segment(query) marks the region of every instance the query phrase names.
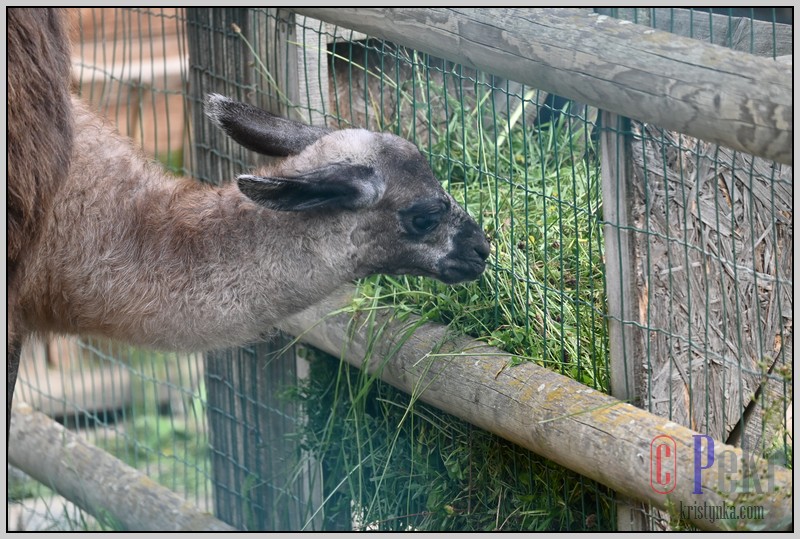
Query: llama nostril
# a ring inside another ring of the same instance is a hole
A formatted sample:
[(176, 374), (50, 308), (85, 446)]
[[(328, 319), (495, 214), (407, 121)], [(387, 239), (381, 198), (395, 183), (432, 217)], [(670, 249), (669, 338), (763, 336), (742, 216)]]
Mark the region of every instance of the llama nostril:
[(488, 241), (480, 234), (478, 244), (474, 248), (475, 252), (484, 260), (488, 258), (490, 254), (490, 245)]

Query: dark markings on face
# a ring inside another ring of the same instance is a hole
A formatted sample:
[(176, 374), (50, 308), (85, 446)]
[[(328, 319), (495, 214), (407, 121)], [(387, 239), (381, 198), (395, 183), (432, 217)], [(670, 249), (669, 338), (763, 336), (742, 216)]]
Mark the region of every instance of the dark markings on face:
[(490, 256), (490, 244), (481, 230), (473, 221), (465, 221), (454, 238), (454, 245), (456, 249), (463, 249), (462, 257), (477, 259), (484, 261)]
[(398, 212), (401, 224), (405, 232), (410, 236), (417, 239), (433, 231), (439, 226), (443, 219), (450, 209), (450, 203), (447, 198), (436, 199), (428, 199), (416, 202), (409, 207)]

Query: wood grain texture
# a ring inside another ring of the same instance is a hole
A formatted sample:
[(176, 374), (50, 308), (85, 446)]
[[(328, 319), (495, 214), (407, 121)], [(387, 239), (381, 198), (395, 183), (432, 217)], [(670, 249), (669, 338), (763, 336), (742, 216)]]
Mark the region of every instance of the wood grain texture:
[[(793, 218), (792, 199), (793, 169), (688, 137), (633, 122), (631, 129), (635, 142), (631, 147), (635, 190), (626, 196), (633, 218), (629, 223), (636, 255), (628, 260), (637, 277), (635, 293), (640, 309), (625, 314), (627, 325), (645, 327), (645, 374), (641, 393), (647, 398), (642, 404), (651, 411), (693, 429), (751, 450), (768, 451), (784, 427), (785, 412), (793, 399), (787, 382), (791, 375), (791, 344), (793, 333)], [(745, 438), (731, 432), (745, 428)], [(608, 264), (616, 263), (607, 255)], [(610, 265), (606, 275), (613, 275)]]
[[(707, 504), (763, 505), (767, 529), (785, 527), (791, 522), (792, 472), (748, 456), (744, 466), (742, 450), (716, 442), (716, 456), (725, 455), (701, 473), (703, 495), (694, 494), (693, 442), (696, 432), (620, 401), (530, 362), (511, 367), (509, 354), (469, 338), (451, 333), (445, 325), (421, 324), (413, 315), (400, 322), (389, 310), (354, 315), (340, 309), (352, 299), (352, 290), (343, 290), (334, 297), (283, 322), (280, 328), (323, 350), (336, 355), (429, 404), (520, 445), (633, 498), (666, 509), (679, 505)], [(676, 489), (667, 496), (655, 493), (650, 485), (650, 444), (660, 434), (674, 438), (677, 452)], [(760, 492), (736, 492), (736, 485), (742, 485), (746, 477), (759, 480)], [(720, 527), (731, 522), (700, 520), (694, 522), (702, 528)], [(371, 344), (365, 334), (380, 334), (380, 338)], [(732, 461), (739, 463), (734, 471)]]
[(297, 12), (375, 36), (616, 113), (786, 164), (792, 164), (792, 69), (763, 58), (578, 9), (493, 8), (489, 9), (404, 8), (336, 8), (296, 8)]
[(616, 18), (635, 22), (637, 14), (641, 22), (642, 10), (649, 26), (671, 33), (762, 56), (769, 57), (791, 54), (793, 50), (793, 30), (792, 25), (759, 20), (748, 17), (732, 17), (726, 14), (724, 8), (713, 14), (694, 10), (677, 8), (600, 8), (598, 12), (609, 16), (613, 13)]
[[(300, 412), (293, 403), (282, 398), (284, 388), (297, 384), (294, 349), (278, 354), (286, 344), (285, 337), (271, 334), (271, 339), (254, 347), (244, 347), (208, 353), (205, 357), (209, 431), (214, 482), (215, 515), (243, 530), (298, 530), (304, 525), (320, 527), (319, 519), (310, 522), (308, 476), (294, 476), (301, 448), (289, 438), (300, 418)], [(318, 93), (323, 83), (314, 77), (322, 76), (327, 84), (327, 69), (317, 70), (325, 56), (314, 39), (314, 22), (306, 20), (309, 30), (296, 26), (294, 13), (283, 9), (254, 10), (243, 8), (213, 9), (191, 8), (186, 11), (190, 22), (188, 40), (197, 83), (191, 88), (198, 102), (210, 91), (236, 96), (241, 91), (248, 102), (280, 116), (316, 125), (324, 125), (322, 98)], [(227, 135), (218, 129), (208, 129), (201, 107), (196, 107), (193, 135), (200, 158), (196, 167), (201, 178), (230, 178), (242, 172), (226, 155), (241, 156), (241, 163), (249, 165), (265, 164), (270, 158), (241, 148), (227, 139)], [(208, 28), (232, 29), (235, 25), (239, 33), (209, 32)], [(249, 52), (244, 40), (256, 51)], [(308, 71), (300, 69), (308, 63)]]
[(8, 462), (63, 496), (101, 520), (114, 522), (123, 529), (133, 531), (237, 531), (208, 514), (200, 511), (176, 494), (102, 450), (90, 444), (41, 413), (24, 404), (13, 407)]
[(601, 124), (607, 128), (602, 131), (600, 141), (601, 155), (602, 197), (604, 201), (604, 231), (609, 337), (611, 369), (611, 394), (619, 399), (640, 406), (643, 400), (640, 376), (634, 359), (643, 355), (643, 336), (641, 330), (629, 321), (637, 319), (637, 290), (635, 268), (630, 262), (637, 260), (632, 230), (631, 198), (634, 188), (630, 157), (630, 141), (624, 138), (624, 119), (614, 114), (603, 112)]
[[(606, 128), (600, 133), (601, 173), (603, 200), (608, 201), (604, 207), (604, 232), (608, 313), (610, 385), (611, 394), (622, 401), (641, 407), (642, 400), (641, 365), (635, 365), (635, 359), (643, 357), (644, 337), (640, 328), (633, 324), (627, 323), (638, 309), (635, 303), (637, 295), (635, 266), (630, 263), (637, 260), (635, 245), (629, 227), (632, 221), (629, 195), (634, 189), (630, 155), (630, 139), (624, 135), (625, 119), (615, 114), (603, 112), (601, 122)], [(618, 531), (649, 531), (646, 509), (631, 499), (618, 495), (616, 507)]]

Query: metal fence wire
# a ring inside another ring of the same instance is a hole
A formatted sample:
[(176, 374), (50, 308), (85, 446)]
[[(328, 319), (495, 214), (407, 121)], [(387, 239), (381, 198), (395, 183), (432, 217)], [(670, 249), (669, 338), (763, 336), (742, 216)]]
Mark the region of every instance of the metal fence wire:
[[(211, 91), (246, 101), (295, 120), (335, 128), (359, 127), (396, 133), (416, 143), (447, 190), (478, 220), (493, 244), (489, 267), (479, 282), (450, 287), (422, 278), (376, 276), (359, 282), (359, 301), (365, 312), (386, 307), (417, 313), (514, 354), (516, 361), (534, 361), (600, 391), (620, 394), (652, 413), (792, 467), (792, 168), (651, 125), (603, 113), (601, 103), (580, 103), (392, 43), (281, 9), (212, 8), (116, 9), (84, 8), (73, 11), (73, 74), (76, 91), (173, 173), (217, 184), (250, 169), (265, 159), (230, 142), (203, 117), (202, 102)], [(16, 398), (28, 402), (220, 519), (246, 530), (618, 530), (617, 495), (610, 489), (438, 410), (339, 360), (278, 334), (263, 344), (204, 354), (165, 354), (92, 339), (52, 338), (24, 350)], [(696, 10), (659, 8), (599, 10), (602, 14), (778, 60), (791, 52), (791, 25), (782, 9)], [(9, 526), (13, 529), (103, 529), (114, 526), (76, 510), (45, 487), (16, 474), (9, 481)], [(642, 527), (656, 530), (680, 525), (673, 516), (641, 506)], [(611, 290), (629, 291), (621, 311), (609, 310)], [(625, 141), (614, 155), (603, 151), (604, 137)], [(628, 223), (611, 222), (612, 206), (628, 211)], [(626, 337), (618, 349), (608, 328), (615, 322)], [(611, 261), (632, 279), (633, 287), (620, 282), (623, 272), (606, 271)], [(627, 252), (608, 239), (628, 237)], [(608, 177), (625, 192), (603, 190)]]

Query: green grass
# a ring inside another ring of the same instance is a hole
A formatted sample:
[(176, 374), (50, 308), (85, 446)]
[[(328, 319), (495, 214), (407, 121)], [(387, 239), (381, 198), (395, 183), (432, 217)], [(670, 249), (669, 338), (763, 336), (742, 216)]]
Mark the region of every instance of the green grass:
[(352, 520), (356, 529), (390, 530), (473, 531), (485, 530), (538, 531), (610, 529), (612, 495), (608, 490), (513, 444), (426, 405), (413, 401), (412, 397), (334, 358), (319, 358), (313, 362), (311, 381), (303, 393), (310, 416), (305, 443), (324, 467), (326, 501), (324, 508), (328, 529), (346, 528)]
[[(563, 122), (539, 134), (518, 129), (510, 134), (512, 156), (498, 159), (487, 167), (479, 151), (492, 143), (487, 133), (476, 129), (465, 136), (455, 132), (444, 139), (459, 142), (445, 148), (441, 142), (432, 148), (431, 165), (443, 184), (482, 224), (493, 245), (489, 268), (480, 280), (470, 284), (447, 287), (429, 279), (376, 277), (362, 283), (361, 294), (371, 298), (376, 287), (390, 287), (393, 293), (384, 293), (383, 301), (396, 307), (430, 315), (436, 320), (518, 356), (520, 360), (534, 361), (597, 389), (608, 390), (607, 348), (601, 231), (599, 223), (599, 183), (597, 167), (579, 158), (572, 162), (551, 152), (569, 153), (569, 138), (574, 136)], [(542, 137), (549, 141), (551, 147), (541, 148)]]
[[(514, 354), (514, 362), (532, 361), (600, 390), (608, 391), (607, 346), (598, 165), (587, 124), (563, 116), (556, 125), (531, 126), (524, 109), (508, 100), (505, 114), (499, 114), (488, 87), (477, 81), (463, 81), (475, 91), (458, 100), (429, 70), (418, 68), (411, 79), (395, 82), (391, 66), (370, 66), (370, 77), (384, 80), (383, 88), (398, 95), (396, 114), (392, 117), (375, 110), (382, 128), (415, 140), (420, 122), (427, 128), (428, 139), (417, 141), (443, 185), (479, 222), (493, 244), (487, 272), (476, 282), (452, 287), (424, 278), (378, 276), (360, 281), (357, 302), (366, 312), (379, 306), (417, 313)], [(613, 492), (497, 437), (421, 403), (364, 372), (329, 357), (313, 361), (311, 381), (298, 390), (310, 418), (301, 434), (305, 449), (323, 465), (325, 527), (394, 530), (613, 530)], [(208, 459), (206, 434), (190, 420), (183, 421), (159, 415), (152, 407), (154, 380), (163, 380), (159, 354), (135, 355), (133, 368), (144, 373), (137, 406), (124, 423), (119, 436), (94, 442), (177, 492), (209, 492), (208, 477), (193, 470)], [(181, 168), (182, 150), (159, 157), (169, 170)], [(371, 95), (367, 106), (378, 107), (383, 98)], [(364, 73), (363, 67), (353, 63), (354, 73)], [(526, 100), (538, 96), (538, 92), (526, 91)], [(421, 65), (414, 53), (407, 59)]]
[[(607, 332), (603, 315), (605, 309), (599, 174), (599, 163), (591, 137), (591, 123), (566, 113), (554, 124), (526, 125), (527, 112), (538, 106), (539, 91), (527, 89), (518, 100), (505, 95), (505, 114), (492, 85), (478, 75), (463, 76), (459, 67), (449, 71), (431, 66), (426, 57), (415, 51), (378, 47), (383, 59), (376, 65), (326, 50), (329, 62), (347, 62), (350, 80), (361, 76), (365, 81), (364, 116), (373, 118), (383, 131), (392, 131), (418, 143), (444, 187), (482, 224), (493, 245), (491, 265), (479, 282), (450, 288), (427, 279), (376, 277), (363, 281), (360, 290), (365, 298), (374, 297), (375, 289), (387, 284), (393, 290), (381, 300), (397, 308), (431, 314), (431, 318), (517, 355), (522, 360), (535, 361), (602, 391), (608, 391)], [(275, 80), (250, 42), (237, 28), (233, 29), (253, 56), (258, 72), (288, 108), (298, 108), (275, 84)], [(353, 102), (353, 95), (341, 95), (334, 84), (334, 103)], [(395, 110), (382, 110), (387, 93), (396, 98)], [(412, 65), (411, 75), (401, 75), (400, 64)], [(416, 140), (422, 126), (428, 141)], [(341, 125), (349, 125), (349, 118), (339, 118)]]
[[(587, 123), (564, 116), (554, 125), (528, 126), (522, 107), (496, 115), (486, 90), (476, 83), (474, 101), (454, 99), (420, 68), (414, 81), (397, 84), (375, 67), (371, 76), (384, 76), (386, 88), (399, 94), (397, 114), (382, 127), (413, 139), (419, 117), (427, 118), (429, 143), (418, 142), (442, 184), (479, 222), (493, 244), (488, 269), (479, 281), (450, 287), (426, 278), (378, 276), (360, 281), (354, 308), (364, 318), (374, 309), (389, 306), (399, 312), (412, 312), (493, 345), (514, 355), (513, 363), (533, 361), (597, 389), (608, 391), (608, 380), (599, 169)], [(301, 393), (311, 419), (304, 434), (307, 448), (325, 466), (325, 516), (330, 529), (347, 528), (352, 520), (359, 529), (406, 530), (586, 530), (613, 529), (612, 495), (606, 488), (486, 432), (424, 404), (365, 373), (334, 360), (316, 360), (310, 383)], [(446, 101), (449, 115), (442, 122), (440, 106)], [(373, 338), (380, 339), (380, 328), (372, 328)], [(371, 96), (371, 108), (383, 100)], [(376, 110), (373, 117), (393, 117)]]

